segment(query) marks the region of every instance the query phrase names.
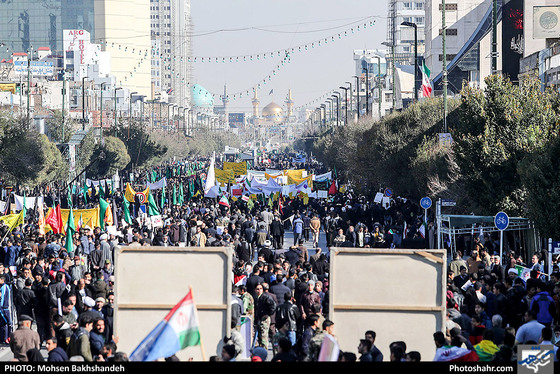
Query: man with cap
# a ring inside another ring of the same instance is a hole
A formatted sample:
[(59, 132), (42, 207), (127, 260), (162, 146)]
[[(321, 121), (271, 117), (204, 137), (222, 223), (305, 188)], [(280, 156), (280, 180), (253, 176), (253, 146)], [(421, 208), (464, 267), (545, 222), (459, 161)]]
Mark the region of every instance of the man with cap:
[(266, 360), (268, 353), (266, 349), (262, 347), (258, 346), (254, 348), (253, 348), (251, 352), (251, 361), (254, 362), (262, 362), (266, 361)]
[(41, 345), (39, 334), (35, 331), (31, 329), (31, 327), (33, 320), (31, 316), (24, 314), (19, 317), (19, 327), (11, 334), (10, 343), (10, 348), (16, 360), (25, 362), (29, 361), (26, 354), (29, 349), (40, 349), (40, 343)]
[(274, 263), (274, 253), (272, 249), (271, 248), (271, 242), (270, 240), (266, 240), (263, 245), (258, 254), (263, 257), (266, 263), (270, 264)]
[(309, 315), (313, 314), (313, 304), (317, 304), (321, 305), (321, 298), (319, 294), (315, 289), (315, 283), (312, 279), (307, 282), (308, 288), (306, 292), (302, 294), (300, 303), (301, 315), (304, 321)]
[(69, 268), (69, 272), (71, 279), (73, 283), (78, 281), (82, 278), (84, 277), (86, 271), (87, 271), (86, 267), (82, 262), (80, 256), (76, 255), (75, 255), (73, 259), (73, 263)]
[(100, 246), (103, 253), (103, 259), (102, 263), (105, 263), (108, 259), (112, 264), (112, 254), (111, 247), (108, 241), (108, 233), (104, 233), (100, 235)]
[(453, 278), (453, 282), (455, 286), (459, 289), (469, 280), (469, 276), (467, 272), (467, 267), (465, 266), (460, 266), (459, 271), (460, 271), (458, 275)]

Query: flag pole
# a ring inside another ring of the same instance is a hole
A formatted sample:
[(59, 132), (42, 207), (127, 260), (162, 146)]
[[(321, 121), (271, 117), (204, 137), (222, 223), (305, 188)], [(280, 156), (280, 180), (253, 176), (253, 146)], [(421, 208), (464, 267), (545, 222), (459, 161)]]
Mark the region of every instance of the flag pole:
[[(199, 325), (200, 345), (203, 361), (206, 361), (206, 356), (205, 352), (204, 347), (202, 336), (200, 328), (200, 323)], [(196, 307), (194, 308), (197, 321), (199, 322), (197, 305), (195, 301), (194, 294), (192, 291), (192, 285), (189, 285), (189, 293), (191, 293), (194, 306)]]

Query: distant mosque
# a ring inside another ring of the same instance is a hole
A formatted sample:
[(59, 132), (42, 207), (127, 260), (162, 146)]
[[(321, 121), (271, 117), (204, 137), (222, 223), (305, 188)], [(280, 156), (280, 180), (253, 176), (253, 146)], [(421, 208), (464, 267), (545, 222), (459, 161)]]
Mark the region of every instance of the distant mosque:
[(261, 113), (259, 113), (259, 107), (260, 101), (258, 97), (258, 91), (255, 89), (252, 101), (253, 110), (252, 113), (252, 119), (254, 124), (273, 125), (277, 125), (282, 123), (291, 122), (293, 119), (293, 109), (294, 101), (293, 101), (291, 89), (289, 89), (285, 102), (286, 108), (286, 113), (284, 113), (284, 109), (273, 100), (263, 108)]

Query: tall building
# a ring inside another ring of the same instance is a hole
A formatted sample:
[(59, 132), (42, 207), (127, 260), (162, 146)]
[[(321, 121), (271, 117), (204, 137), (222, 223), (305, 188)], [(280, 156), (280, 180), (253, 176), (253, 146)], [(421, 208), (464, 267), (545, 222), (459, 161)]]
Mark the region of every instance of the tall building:
[(64, 53), (64, 30), (83, 30), (89, 33), (92, 43), (100, 44), (102, 52), (110, 52), (112, 74), (116, 77), (117, 83), (146, 96), (150, 96), (150, 43), (149, 0), (17, 0), (17, 1), (0, 1), (0, 43), (5, 44), (0, 50), (0, 57), (8, 58), (14, 53), (31, 52), (34, 59), (38, 49), (48, 47), (53, 55), (62, 57)]
[(191, 37), (192, 26), (190, 0), (150, 0), (150, 18), (152, 53), (152, 90), (154, 96), (182, 107), (190, 106), (191, 97), (189, 87), (191, 83), (192, 67), (188, 57), (192, 54)]
[[(415, 48), (417, 47), (418, 56), (424, 53), (425, 2), (425, 0), (389, 0), (389, 10), (387, 26), (387, 37), (388, 53), (391, 53), (390, 46), (395, 45), (395, 55), (397, 63), (413, 65)], [(405, 22), (416, 25), (416, 44), (415, 41), (415, 31), (413, 26), (407, 26), (402, 24)]]
[[(448, 76), (448, 92), (455, 93), (460, 91), (465, 81), (476, 87), (484, 88), (484, 78), (495, 72), (501, 72), (504, 53), (501, 49), (503, 44), (501, 36), (502, 0), (498, 0), (496, 16), (497, 22), (496, 45), (493, 47), (493, 0), (446, 0), (445, 5), (445, 51)], [(425, 51), (424, 56), (426, 65), (431, 72), (431, 76), (435, 90), (442, 90), (443, 76), (443, 19), (442, 2), (437, 0), (426, 1), (425, 36)], [(496, 67), (493, 66), (493, 56), (503, 56), (495, 59)]]
[(48, 47), (55, 53), (62, 53), (63, 43), (63, 29), (80, 29), (87, 30), (94, 38), (94, 0), (18, 0), (16, 1), (0, 1), (0, 42), (4, 44), (4, 48), (0, 49), (0, 54), (2, 58), (10, 57), (12, 53), (16, 53), (36, 51), (40, 48)]
[(95, 40), (103, 45), (103, 50), (110, 53), (112, 74), (116, 77), (118, 85), (126, 86), (132, 91), (151, 100), (151, 49), (150, 26), (150, 0), (93, 0), (95, 5)]

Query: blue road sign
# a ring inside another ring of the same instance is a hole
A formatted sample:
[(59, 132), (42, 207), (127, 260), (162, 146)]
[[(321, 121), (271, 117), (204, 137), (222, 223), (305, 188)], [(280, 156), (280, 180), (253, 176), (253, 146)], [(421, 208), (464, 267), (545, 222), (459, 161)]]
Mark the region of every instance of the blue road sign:
[(391, 195), (393, 194), (391, 189), (390, 188), (386, 188), (384, 192), (385, 192), (385, 196), (389, 197), (393, 196)]
[(552, 254), (560, 254), (560, 242), (556, 241), (553, 241), (552, 244)]
[(421, 207), (425, 209), (429, 209), (430, 208), (432, 204), (432, 200), (428, 197), (423, 197), (420, 201), (420, 203)]
[(509, 219), (508, 215), (504, 212), (501, 212), (497, 213), (494, 219), (494, 221), (495, 225), (498, 230), (504, 230), (508, 227), (509, 223)]

